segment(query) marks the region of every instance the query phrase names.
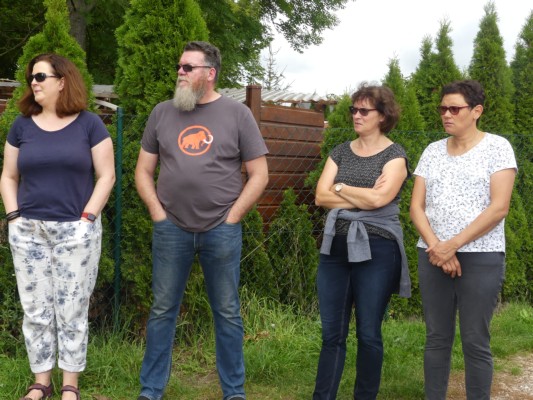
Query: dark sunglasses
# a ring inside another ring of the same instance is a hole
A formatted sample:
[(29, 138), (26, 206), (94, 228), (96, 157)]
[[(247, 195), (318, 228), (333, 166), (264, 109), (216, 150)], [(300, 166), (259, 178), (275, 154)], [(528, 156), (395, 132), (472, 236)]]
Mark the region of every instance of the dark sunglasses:
[(362, 116), (367, 116), (370, 111), (374, 111), (378, 109), (360, 108), (359, 108), (352, 106), (350, 106), (349, 109), (350, 113), (354, 115), (356, 115), (358, 111), (361, 115)]
[(439, 106), (438, 109), (440, 115), (445, 115), (447, 111), (449, 111), (451, 115), (456, 115), (459, 113), (461, 109), (465, 108), (469, 108), (471, 107), (467, 105), (465, 106), (448, 106), (450, 107), (444, 106)]
[(187, 73), (191, 72), (195, 68), (214, 68), (210, 66), (195, 66), (188, 64), (177, 64), (176, 67), (176, 71), (179, 71), (182, 67), (183, 69), (183, 71)]
[(28, 77), (28, 81), (31, 85), (31, 83), (34, 79), (38, 82), (42, 82), (46, 80), (48, 78), (54, 77), (55, 78), (59, 78), (59, 76), (53, 75), (48, 75), (45, 73), (39, 72), (41, 73), (32, 74)]

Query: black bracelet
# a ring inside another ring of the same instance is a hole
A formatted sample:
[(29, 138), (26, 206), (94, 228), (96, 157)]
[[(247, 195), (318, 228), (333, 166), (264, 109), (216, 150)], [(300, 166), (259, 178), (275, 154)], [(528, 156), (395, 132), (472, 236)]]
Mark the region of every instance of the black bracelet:
[(19, 217), (20, 217), (20, 210), (17, 209), (17, 210), (10, 212), (5, 215), (5, 219), (8, 221), (14, 220), (15, 219)]

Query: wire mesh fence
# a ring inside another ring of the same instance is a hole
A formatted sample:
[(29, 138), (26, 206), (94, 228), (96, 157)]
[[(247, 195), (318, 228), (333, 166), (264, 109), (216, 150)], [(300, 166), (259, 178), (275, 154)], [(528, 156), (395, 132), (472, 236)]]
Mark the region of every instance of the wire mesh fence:
[[(270, 178), (269, 186), (253, 211), (243, 221), (243, 251), (241, 263), (241, 285), (259, 296), (271, 298), (305, 313), (316, 311), (315, 279), (318, 262), (318, 250), (325, 212), (314, 205), (314, 186), (316, 182), (312, 172), (320, 169), (323, 158), (320, 151), (325, 129), (314, 126), (284, 126), (278, 123), (262, 123), (261, 129), (270, 151), (268, 158)], [(106, 229), (99, 284), (93, 297), (91, 318), (99, 322), (111, 319), (109, 310), (113, 310), (113, 320), (116, 324), (123, 320), (134, 321), (137, 330), (142, 331), (150, 304), (151, 236), (151, 221), (135, 190), (133, 175), (144, 123), (135, 117), (118, 114), (107, 121), (113, 133), (117, 155), (117, 187), (104, 213)], [(527, 278), (533, 276), (531, 261), (531, 212), (531, 185), (524, 183), (531, 180), (531, 171), (520, 171), (521, 176), (517, 179), (515, 206), (522, 216), (511, 220), (511, 230), (525, 229), (526, 237), (518, 238), (521, 251), (526, 252), (528, 257), (520, 256), (524, 264), (520, 271), (526, 282), (519, 292), (523, 294), (532, 288)], [(418, 236), (408, 217), (408, 211), (412, 180), (408, 180), (402, 195), (401, 216), (415, 293), (411, 300), (393, 300), (392, 312), (399, 314), (420, 314), (417, 288), (415, 247)], [(182, 306), (182, 318), (196, 318), (195, 315), (210, 315), (203, 289), (201, 270), (196, 266), (193, 270)], [(443, 137), (443, 133), (405, 132), (392, 132), (391, 138), (407, 150), (412, 173), (423, 148), (429, 143)], [(355, 137), (352, 129), (329, 129), (327, 134), (342, 137)], [(517, 160), (532, 160), (528, 148), (515, 148)], [(513, 144), (524, 142), (524, 137), (519, 135), (506, 135)]]

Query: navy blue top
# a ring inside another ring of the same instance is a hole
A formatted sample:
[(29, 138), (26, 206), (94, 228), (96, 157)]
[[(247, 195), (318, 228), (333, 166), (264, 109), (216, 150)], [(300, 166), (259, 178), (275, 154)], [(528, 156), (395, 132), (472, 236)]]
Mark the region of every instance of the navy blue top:
[(94, 171), (91, 148), (110, 136), (105, 125), (97, 115), (83, 110), (75, 120), (62, 129), (55, 131), (46, 131), (38, 127), (30, 117), (19, 116), (12, 125), (7, 138), (8, 143), (19, 149), (17, 166), (20, 174), (18, 193), (18, 206), (23, 217), (40, 220), (65, 222), (79, 220), (84, 209), (92, 194), (94, 187)]

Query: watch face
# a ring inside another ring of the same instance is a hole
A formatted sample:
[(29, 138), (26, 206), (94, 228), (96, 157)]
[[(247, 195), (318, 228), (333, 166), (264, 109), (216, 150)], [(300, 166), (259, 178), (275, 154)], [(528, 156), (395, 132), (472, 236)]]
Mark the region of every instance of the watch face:
[(91, 222), (93, 222), (97, 219), (96, 215), (89, 213), (82, 213), (82, 217), (85, 218)]

